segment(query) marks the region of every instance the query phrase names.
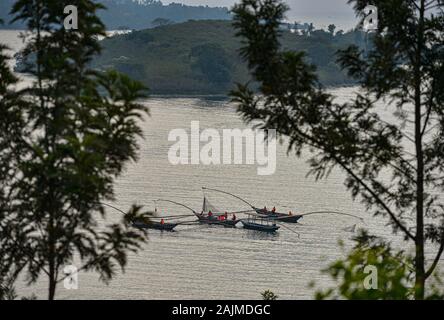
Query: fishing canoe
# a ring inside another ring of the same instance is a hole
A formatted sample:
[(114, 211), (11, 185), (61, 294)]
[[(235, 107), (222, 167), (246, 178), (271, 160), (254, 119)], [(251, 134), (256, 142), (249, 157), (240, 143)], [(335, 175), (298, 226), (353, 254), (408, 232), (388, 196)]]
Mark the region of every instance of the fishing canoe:
[(217, 217), (208, 217), (207, 215), (197, 214), (196, 213), (196, 218), (197, 216), (199, 222), (203, 224), (214, 225), (221, 225), (225, 227), (229, 227), (234, 228), (235, 226), (239, 221), (240, 220), (233, 220), (229, 219), (225, 220), (218, 220)]
[(135, 222), (134, 221), (133, 226), (140, 229), (152, 229), (164, 231), (174, 231), (174, 228), (179, 224), (171, 223), (167, 223), (153, 222), (147, 223), (139, 222)]
[(255, 210), (258, 214), (267, 216), (268, 217), (278, 220), (281, 222), (290, 223), (298, 223), (298, 221), (304, 216), (300, 215), (292, 215), (270, 211), (269, 211), (262, 209), (255, 208)]

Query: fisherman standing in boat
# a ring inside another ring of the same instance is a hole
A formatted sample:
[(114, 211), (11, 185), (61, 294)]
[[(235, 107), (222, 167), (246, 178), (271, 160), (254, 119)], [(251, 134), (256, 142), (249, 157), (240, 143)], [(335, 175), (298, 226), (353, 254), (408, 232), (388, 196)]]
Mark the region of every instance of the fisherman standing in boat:
[(277, 212), (276, 211), (276, 207), (274, 206), (272, 210), (273, 213)]

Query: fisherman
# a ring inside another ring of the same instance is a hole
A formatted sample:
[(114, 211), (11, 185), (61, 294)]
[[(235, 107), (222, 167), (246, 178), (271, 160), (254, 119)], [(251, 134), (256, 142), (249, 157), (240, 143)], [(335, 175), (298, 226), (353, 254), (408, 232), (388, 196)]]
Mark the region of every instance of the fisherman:
[(234, 222), (236, 219), (236, 215), (234, 213), (232, 219)]
[(225, 212), (224, 217), (225, 220), (229, 219), (228, 218), (228, 214), (229, 213)]
[(264, 206), (264, 210), (263, 208), (264, 213), (268, 213), (268, 211), (266, 206)]
[(161, 225), (164, 225), (165, 223), (164, 219), (162, 217), (161, 221)]
[(292, 216), (292, 211), (289, 211), (289, 215)]
[(210, 219), (213, 215), (212, 211), (210, 210), (208, 214), (208, 216)]
[(272, 210), (273, 213), (277, 212), (276, 211), (276, 207), (274, 206)]

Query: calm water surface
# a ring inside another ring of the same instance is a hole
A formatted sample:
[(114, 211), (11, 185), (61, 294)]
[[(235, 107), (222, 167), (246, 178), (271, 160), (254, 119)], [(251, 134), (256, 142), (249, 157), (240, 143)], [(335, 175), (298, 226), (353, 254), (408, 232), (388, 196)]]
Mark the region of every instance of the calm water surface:
[[(115, 184), (116, 200), (114, 205), (126, 211), (132, 204), (144, 205), (150, 209), (154, 208), (154, 199), (163, 198), (176, 200), (199, 210), (202, 204), (202, 185), (227, 190), (243, 197), (258, 206), (275, 206), (283, 211), (306, 212), (330, 209), (357, 215), (366, 218), (364, 223), (345, 217), (329, 215), (315, 215), (304, 218), (299, 225), (285, 225), (291, 229), (282, 228), (274, 235), (265, 235), (257, 232), (200, 225), (178, 227), (175, 233), (150, 232), (148, 241), (138, 255), (131, 255), (125, 273), (121, 273), (108, 285), (99, 282), (96, 274), (83, 273), (79, 275), (79, 289), (69, 291), (59, 286), (58, 299), (257, 299), (264, 290), (271, 289), (283, 299), (311, 299), (315, 291), (308, 286), (311, 281), (315, 281), (318, 287), (327, 287), (333, 284), (321, 271), (331, 262), (345, 255), (338, 245), (338, 240), (344, 240), (347, 248), (351, 246), (352, 233), (343, 229), (356, 223), (378, 235), (389, 238), (400, 245), (399, 241), (391, 236), (390, 228), (385, 226), (386, 221), (371, 217), (358, 202), (353, 201), (343, 185), (344, 175), (336, 170), (328, 179), (318, 182), (306, 177), (309, 168), (304, 159), (298, 159), (291, 154), (287, 155), (285, 145), (277, 147), (277, 172), (271, 176), (257, 176), (256, 166), (174, 166), (169, 163), (167, 155), (172, 142), (167, 141), (171, 129), (182, 128), (189, 130), (191, 121), (200, 121), (201, 128), (246, 128), (233, 107), (224, 100), (191, 98), (166, 98), (152, 97), (144, 102), (150, 107), (151, 115), (143, 124), (145, 139), (140, 141), (140, 160), (127, 166), (125, 173)], [(242, 202), (224, 195), (209, 192), (207, 197), (218, 207), (228, 210), (248, 209)], [(42, 281), (31, 287), (27, 287), (24, 282), (19, 285), (19, 293), (24, 294), (34, 293), (39, 297), (46, 298), (46, 281)], [(0, 31), (0, 41), (7, 43), (16, 50), (21, 46), (16, 31)], [(164, 203), (158, 203), (158, 209), (164, 214), (187, 214), (186, 209)], [(340, 100), (348, 100), (353, 97), (355, 88), (333, 90)], [(118, 221), (119, 215), (112, 211), (108, 213), (108, 222)]]

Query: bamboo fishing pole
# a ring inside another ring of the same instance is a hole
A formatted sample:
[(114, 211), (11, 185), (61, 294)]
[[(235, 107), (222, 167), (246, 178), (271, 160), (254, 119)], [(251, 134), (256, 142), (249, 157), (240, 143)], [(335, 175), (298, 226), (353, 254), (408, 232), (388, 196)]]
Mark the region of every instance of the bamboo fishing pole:
[(229, 195), (236, 198), (241, 201), (243, 202), (255, 210), (258, 209), (244, 199), (240, 198), (240, 197), (228, 192), (216, 189), (209, 188), (203, 187), (202, 186), (202, 190), (208, 190), (217, 192)]
[(352, 217), (358, 219), (363, 222), (364, 222), (364, 219), (355, 215), (345, 213), (341, 212), (333, 211), (325, 210), (327, 211), (318, 211), (301, 214), (301, 216), (305, 216), (317, 214), (331, 214), (342, 215)]
[(155, 201), (159, 201), (172, 203), (177, 205), (180, 206), (184, 207), (193, 212), (194, 214), (198, 214), (195, 210), (184, 204), (174, 201), (166, 199), (158, 199)]

